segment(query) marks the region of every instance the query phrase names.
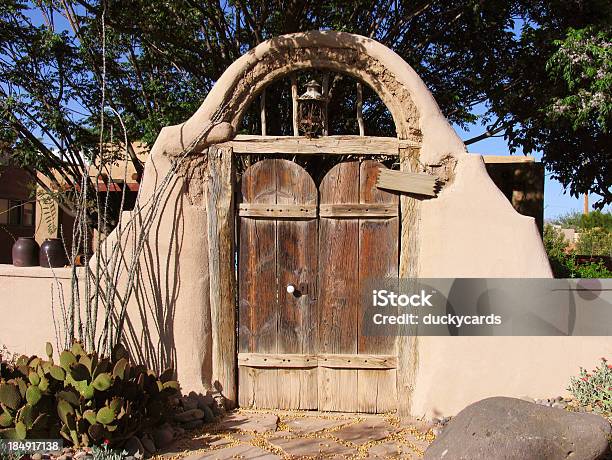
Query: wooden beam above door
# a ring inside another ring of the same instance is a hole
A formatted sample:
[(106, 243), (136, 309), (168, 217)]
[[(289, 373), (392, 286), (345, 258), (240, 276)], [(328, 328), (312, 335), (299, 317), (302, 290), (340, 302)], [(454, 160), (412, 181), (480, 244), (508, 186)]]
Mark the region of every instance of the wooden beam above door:
[(221, 145), (231, 146), (235, 154), (275, 154), (308, 155), (324, 154), (339, 155), (379, 155), (398, 156), (400, 148), (418, 148), (421, 144), (410, 141), (389, 137), (358, 136), (344, 135), (310, 138), (303, 136), (273, 136), (237, 135), (233, 140)]

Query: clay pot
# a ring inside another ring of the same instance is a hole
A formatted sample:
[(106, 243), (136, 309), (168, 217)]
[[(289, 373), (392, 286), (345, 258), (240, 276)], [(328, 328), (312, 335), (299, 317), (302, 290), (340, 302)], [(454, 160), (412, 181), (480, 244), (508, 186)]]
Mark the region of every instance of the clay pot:
[(63, 267), (68, 264), (66, 253), (61, 239), (57, 238), (47, 238), (41, 246), (39, 260), (42, 267), (52, 268)]
[(22, 267), (39, 266), (39, 246), (33, 237), (19, 237), (12, 247), (12, 257), (13, 265), (17, 267)]

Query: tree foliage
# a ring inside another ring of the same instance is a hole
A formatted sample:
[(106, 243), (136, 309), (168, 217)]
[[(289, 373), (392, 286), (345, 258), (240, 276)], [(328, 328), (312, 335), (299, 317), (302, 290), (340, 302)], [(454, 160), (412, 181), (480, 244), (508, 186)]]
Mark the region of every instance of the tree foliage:
[[(606, 268), (603, 260), (589, 261), (586, 263), (578, 263), (577, 258), (577, 253), (581, 255), (598, 255), (597, 253), (589, 252), (582, 252), (571, 249), (569, 243), (565, 238), (561, 230), (550, 224), (546, 224), (544, 230), (543, 241), (553, 273), (556, 278), (612, 278), (612, 272)], [(606, 232), (606, 237), (609, 245), (612, 233)], [(592, 239), (588, 239), (584, 244), (588, 247), (593, 243)], [(587, 230), (588, 234), (594, 230)], [(600, 255), (611, 255), (609, 253)], [(597, 244), (600, 244), (600, 240), (598, 240)], [(610, 251), (610, 246), (606, 249)]]
[[(84, 165), (105, 155), (99, 142), (123, 141), (123, 122), (129, 143), (140, 139), (150, 146), (163, 126), (183, 122), (194, 112), (223, 71), (239, 56), (265, 39), (287, 33), (317, 29), (342, 30), (372, 37), (396, 51), (422, 77), (450, 122), (464, 126), (480, 120), (487, 130), (467, 143), (493, 136), (503, 135), (513, 151), (542, 152), (545, 165), (575, 196), (588, 192), (600, 195), (598, 206), (612, 202), (610, 138), (610, 28), (612, 8), (607, 0), (419, 1), (321, 1), (299, 0), (205, 2), (193, 0), (42, 0), (32, 3), (21, 0), (0, 0), (0, 142), (10, 158), (33, 172), (40, 169), (58, 187), (78, 183)], [(333, 130), (352, 129), (353, 125), (342, 121), (354, 119), (353, 90), (342, 75), (333, 75), (330, 119), (341, 121), (329, 127)], [(364, 104), (367, 132), (378, 135), (393, 134), (393, 124), (381, 101), (371, 92), (366, 92)], [(267, 93), (267, 104), (278, 112), (290, 110), (288, 83), (279, 82)], [(269, 133), (290, 133), (290, 123), (281, 117), (269, 117)], [(253, 111), (245, 116), (245, 129), (256, 130), (258, 118)], [(128, 151), (135, 166), (141, 168), (133, 151)], [(486, 108), (485, 114), (476, 115), (483, 103)], [(63, 204), (68, 209), (76, 206), (68, 200)]]
[(584, 215), (581, 211), (572, 212), (557, 218), (552, 222), (564, 228), (571, 228), (576, 230), (591, 229), (599, 227), (612, 232), (612, 211), (604, 212), (597, 210)]

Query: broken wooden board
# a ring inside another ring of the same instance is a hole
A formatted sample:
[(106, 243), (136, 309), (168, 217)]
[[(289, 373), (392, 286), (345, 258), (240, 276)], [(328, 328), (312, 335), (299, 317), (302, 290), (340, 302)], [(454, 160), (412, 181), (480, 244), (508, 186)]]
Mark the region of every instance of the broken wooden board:
[(392, 170), (381, 168), (379, 171), (378, 179), (376, 184), (377, 188), (413, 194), (428, 196), (436, 196), (437, 180), (435, 176), (425, 173), (418, 173), (403, 171)]

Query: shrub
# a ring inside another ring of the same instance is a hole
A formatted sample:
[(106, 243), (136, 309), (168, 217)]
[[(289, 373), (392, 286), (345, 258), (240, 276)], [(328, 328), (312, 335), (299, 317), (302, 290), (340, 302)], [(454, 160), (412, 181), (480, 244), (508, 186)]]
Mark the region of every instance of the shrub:
[(612, 231), (597, 227), (595, 228), (585, 229), (580, 233), (576, 247), (576, 252), (581, 255), (599, 255), (608, 256), (612, 255)]
[(14, 365), (3, 367), (0, 376), (0, 437), (18, 439), (29, 437), (50, 438), (61, 436), (76, 446), (98, 445), (107, 439), (110, 447), (120, 446), (131, 437), (138, 433), (149, 430), (165, 422), (173, 409), (173, 400), (179, 396), (179, 384), (172, 379), (174, 371), (168, 370), (158, 376), (143, 365), (131, 365), (127, 351), (120, 345), (116, 347), (109, 358), (95, 353), (87, 353), (79, 343), (75, 343), (71, 349), (61, 351), (57, 365), (53, 359), (53, 347), (47, 343), (48, 360), (37, 357), (20, 356)]
[(565, 239), (561, 231), (549, 224), (544, 226), (543, 240), (544, 244), (554, 276), (558, 278), (567, 278), (571, 276), (571, 270), (568, 266), (570, 257), (567, 253), (568, 243)]
[(556, 278), (608, 278), (612, 277), (612, 272), (607, 269), (603, 261), (592, 262), (584, 264), (582, 263), (577, 263), (575, 253), (568, 249), (569, 244), (565, 239), (561, 231), (548, 223), (544, 229), (543, 240), (545, 248), (553, 273)]
[(572, 274), (571, 277), (582, 278), (612, 278), (612, 271), (608, 270), (605, 265), (603, 261), (592, 262), (584, 264), (576, 264), (574, 259), (572, 258), (570, 262), (570, 270)]
[(105, 443), (100, 447), (95, 446), (92, 448), (93, 460), (123, 460), (129, 454), (125, 451), (121, 451), (117, 450), (109, 449), (108, 444)]
[(579, 376), (571, 378), (570, 385), (568, 389), (582, 406), (589, 406), (596, 412), (606, 415), (612, 414), (612, 367), (605, 358), (601, 358), (601, 364), (589, 373), (585, 369), (581, 368)]

